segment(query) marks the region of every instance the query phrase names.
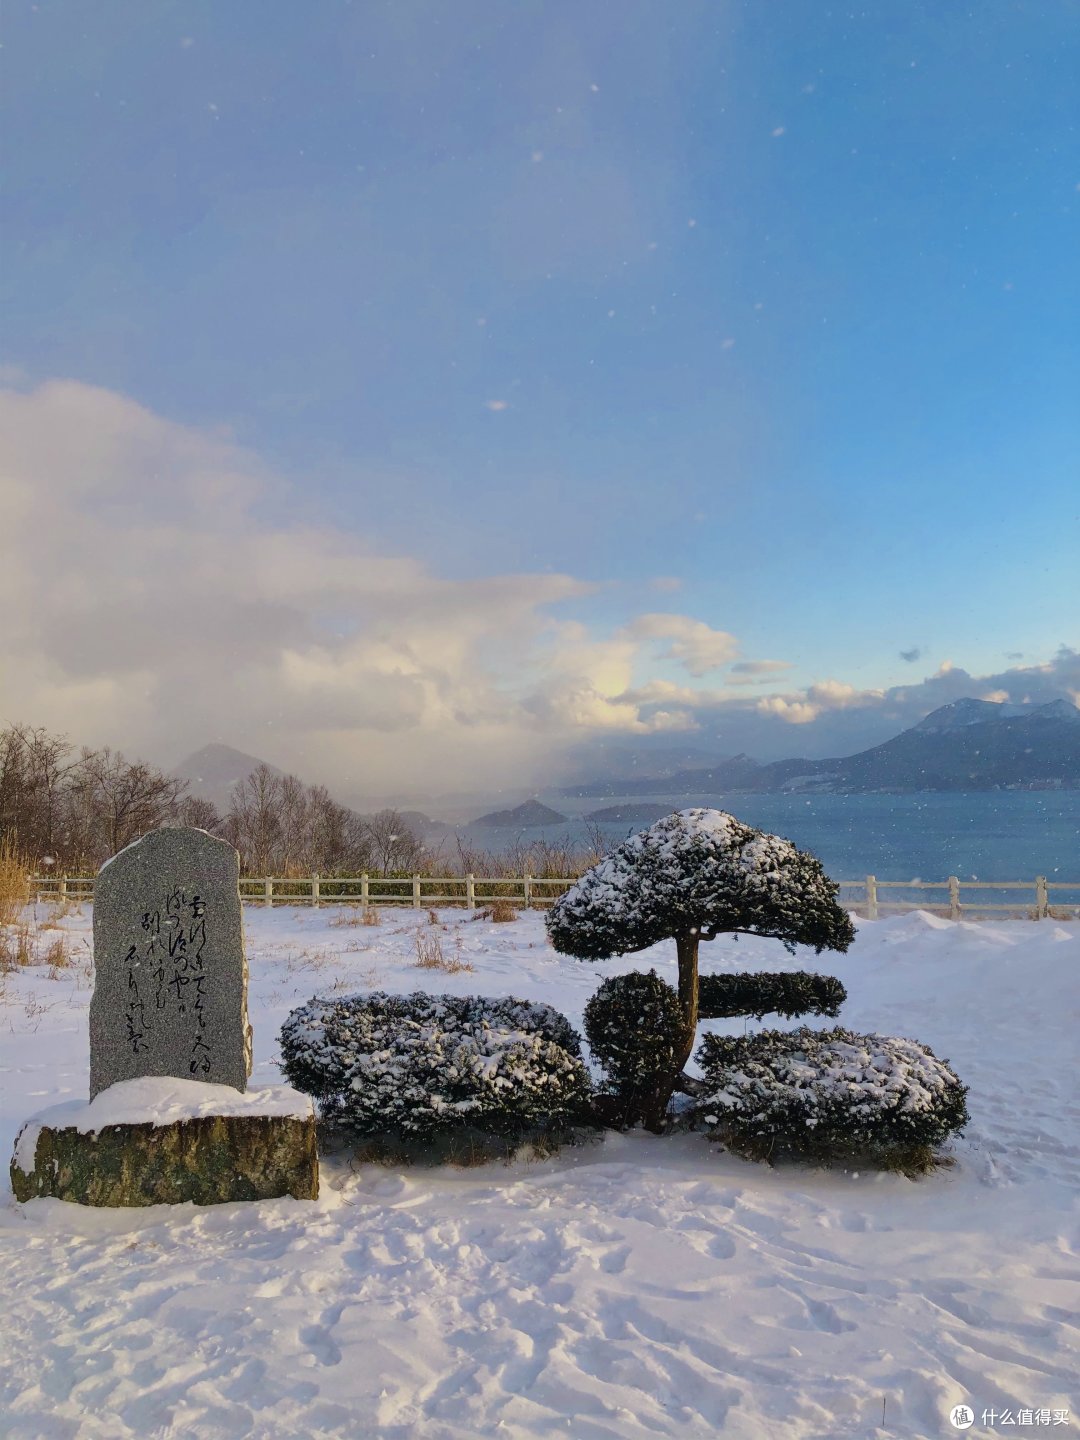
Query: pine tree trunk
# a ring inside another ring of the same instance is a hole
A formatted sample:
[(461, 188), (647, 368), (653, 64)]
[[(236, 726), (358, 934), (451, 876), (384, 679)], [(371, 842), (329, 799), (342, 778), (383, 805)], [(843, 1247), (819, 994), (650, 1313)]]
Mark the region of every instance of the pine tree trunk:
[(678, 963), (678, 992), (683, 1014), (683, 1029), (673, 1062), (672, 1070), (662, 1079), (644, 1114), (644, 1127), (658, 1134), (665, 1128), (667, 1108), (678, 1080), (693, 1051), (698, 1021), (698, 958), (699, 934), (695, 931), (676, 936)]
[(676, 937), (678, 962), (678, 992), (683, 1011), (685, 1029), (683, 1038), (684, 1048), (676, 1066), (680, 1072), (692, 1053), (698, 1023), (699, 1001), (698, 958), (699, 936), (697, 931)]

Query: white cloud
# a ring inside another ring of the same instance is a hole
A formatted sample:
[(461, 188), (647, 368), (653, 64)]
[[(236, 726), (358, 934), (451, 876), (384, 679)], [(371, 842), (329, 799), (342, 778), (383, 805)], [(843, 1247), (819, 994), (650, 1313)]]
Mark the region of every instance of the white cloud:
[(738, 643), (733, 635), (713, 628), (701, 621), (680, 614), (650, 613), (637, 617), (626, 629), (626, 633), (640, 640), (669, 640), (671, 645), (660, 652), (662, 658), (673, 659), (683, 664), (690, 674), (697, 677), (728, 664), (738, 655)]
[(689, 617), (645, 615), (597, 640), (580, 623), (552, 618), (550, 606), (582, 598), (596, 587), (566, 574), (523, 574), (445, 581), (413, 557), (381, 553), (369, 537), (291, 521), (297, 496), (227, 434), (199, 430), (167, 421), (121, 395), (74, 382), (51, 382), (29, 393), (0, 390), (0, 504), (6, 519), (0, 589), (6, 622), (0, 635), (1, 721), (23, 719), (66, 732), (77, 742), (117, 744), (166, 764), (215, 736), (345, 790), (522, 783), (557, 770), (569, 742), (589, 732), (638, 734), (695, 727), (693, 694), (645, 706), (629, 694), (636, 664), (657, 639), (694, 674), (730, 658), (735, 640)]
[(878, 705), (886, 696), (883, 690), (861, 690), (847, 683), (828, 679), (810, 686), (804, 691), (782, 696), (763, 697), (756, 703), (759, 714), (775, 716), (791, 724), (800, 725), (812, 722), (825, 712)]
[(775, 716), (789, 724), (798, 725), (810, 723), (818, 718), (820, 711), (818, 707), (805, 701), (792, 700), (779, 696), (761, 698), (757, 703), (757, 710), (762, 714)]
[(462, 768), (521, 764), (531, 746), (520, 707), (500, 681), (545, 635), (547, 605), (587, 594), (592, 587), (567, 575), (509, 575), (450, 582), (439, 578), (412, 557), (381, 554), (362, 536), (263, 519), (266, 513), (288, 513), (289, 491), (230, 438), (174, 424), (115, 394), (72, 382), (53, 382), (27, 394), (0, 392), (0, 502), (6, 517), (0, 595), (7, 621), (0, 639), (4, 719), (22, 718), (69, 732), (78, 741), (121, 744), (167, 759), (220, 734), (257, 753), (270, 726), (272, 759), (297, 746), (320, 757), (318, 778), (330, 778), (343, 762), (352, 774), (396, 781)]
[[(73, 382), (53, 382), (28, 393), (0, 389), (0, 607), (0, 723), (19, 719), (67, 732), (76, 742), (114, 744), (165, 764), (218, 737), (323, 782), (344, 797), (527, 784), (560, 776), (583, 740), (705, 729), (724, 749), (750, 749), (788, 725), (813, 726), (802, 743), (842, 754), (904, 728), (938, 705), (971, 693), (1037, 701), (1080, 692), (1080, 653), (1063, 646), (1052, 661), (977, 679), (951, 664), (917, 684), (882, 692), (833, 680), (757, 699), (744, 688), (788, 670), (785, 660), (738, 660), (735, 636), (685, 614), (648, 612), (599, 637), (565, 611), (597, 587), (566, 574), (512, 574), (447, 581), (414, 557), (384, 553), (372, 537), (293, 520), (313, 513), (289, 487), (228, 435), (171, 423), (120, 395)], [(657, 660), (675, 663), (694, 680), (724, 668), (722, 683), (708, 689), (649, 673)]]

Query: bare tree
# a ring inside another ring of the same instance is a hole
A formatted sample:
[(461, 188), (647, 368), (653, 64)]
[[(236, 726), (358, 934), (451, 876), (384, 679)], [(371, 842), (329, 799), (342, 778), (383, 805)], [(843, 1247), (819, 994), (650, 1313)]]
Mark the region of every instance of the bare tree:
[(375, 869), (374, 846), (364, 818), (351, 810), (345, 812), (344, 827), (344, 845), (338, 865), (340, 871), (355, 874)]
[(213, 803), (204, 797), (188, 795), (181, 796), (177, 804), (175, 818), (180, 825), (203, 829), (213, 834), (219, 834), (223, 825), (223, 820)]
[(35, 864), (50, 856), (61, 869), (95, 868), (126, 844), (162, 824), (190, 825), (224, 837), (240, 851), (243, 867), (248, 874), (341, 874), (407, 872), (417, 868), (425, 848), (407, 820), (393, 809), (366, 818), (336, 803), (323, 786), (305, 786), (295, 775), (281, 776), (267, 766), (261, 766), (234, 788), (224, 817), (207, 798), (186, 793), (186, 784), (145, 763), (128, 761), (119, 751), (85, 749), (76, 757), (69, 741), (42, 728), (12, 724), (0, 730), (0, 841), (16, 845)]
[(243, 867), (251, 874), (270, 875), (275, 860), (279, 858), (282, 826), (282, 779), (266, 765), (261, 765), (233, 787), (229, 809), (224, 828), (225, 837), (240, 851)]
[(371, 845), (374, 866), (382, 877), (394, 872), (414, 873), (424, 852), (424, 844), (397, 810), (388, 808), (364, 818), (364, 828)]
[(372, 862), (372, 846), (361, 817), (333, 801), (324, 787), (316, 786), (308, 789), (310, 843), (310, 868), (323, 874), (338, 873), (357, 873), (370, 869)]
[(91, 845), (100, 858), (111, 855), (149, 831), (158, 828), (175, 814), (178, 799), (186, 787), (186, 781), (172, 777), (144, 762), (128, 762), (121, 753), (105, 748), (99, 751), (84, 750), (72, 775), (72, 798), (80, 801), (81, 819)]
[(278, 867), (282, 876), (311, 870), (312, 840), (310, 828), (311, 808), (308, 788), (296, 775), (288, 774), (280, 781), (280, 854)]
[(66, 864), (70, 859), (66, 824), (65, 783), (76, 762), (68, 760), (73, 748), (66, 737), (52, 734), (44, 728), (15, 724), (0, 731), (0, 836), (17, 845), (22, 853), (36, 861), (48, 855)]

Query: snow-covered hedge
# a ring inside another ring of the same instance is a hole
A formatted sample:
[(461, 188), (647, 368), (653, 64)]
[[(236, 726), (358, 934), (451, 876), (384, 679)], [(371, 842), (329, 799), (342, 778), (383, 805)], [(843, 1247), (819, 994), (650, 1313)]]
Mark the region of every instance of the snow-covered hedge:
[(356, 1136), (425, 1140), (464, 1128), (499, 1135), (516, 1135), (563, 1128), (583, 1116), (592, 1086), (580, 1056), (580, 1039), (563, 1015), (548, 1006), (511, 998), (373, 994), (315, 998), (289, 1015), (281, 1031), (282, 1066), (291, 1084), (317, 1098), (324, 1119)]
[(707, 1087), (697, 1105), (697, 1118), (736, 1146), (755, 1154), (782, 1153), (813, 1155), (864, 1153), (869, 1156), (895, 1148), (934, 1147), (965, 1126), (968, 1119), (965, 1100), (967, 1091), (946, 1062), (937, 1059), (928, 1047), (909, 1039), (859, 1034), (840, 1028), (819, 1032), (803, 1027), (790, 1032), (767, 1031), (744, 1037), (706, 1036), (697, 1053)]
[(699, 976), (699, 1019), (724, 1018), (775, 1014), (788, 1018), (811, 1014), (835, 1017), (848, 996), (846, 990), (838, 978), (801, 971), (797, 972), (766, 972)]
[(677, 992), (652, 970), (647, 974), (635, 972), (606, 979), (585, 1007), (584, 1028), (592, 1054), (604, 1070), (611, 1091), (625, 1102), (622, 1117), (627, 1124), (639, 1118), (642, 1104), (656, 1090), (658, 1079), (673, 1071), (685, 1023)]
[(707, 939), (726, 931), (776, 936), (791, 950), (799, 943), (845, 951), (855, 935), (850, 918), (836, 903), (837, 885), (829, 880), (817, 859), (780, 837), (763, 833), (716, 809), (694, 808), (666, 816), (647, 829), (630, 837), (583, 876), (549, 909), (546, 927), (556, 950), (583, 959), (597, 959), (641, 949), (675, 935)]

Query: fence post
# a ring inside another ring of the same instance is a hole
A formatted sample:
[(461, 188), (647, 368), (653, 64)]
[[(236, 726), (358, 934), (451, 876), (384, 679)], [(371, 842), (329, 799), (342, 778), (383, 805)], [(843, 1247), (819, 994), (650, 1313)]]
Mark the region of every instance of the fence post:
[(471, 910), (476, 908), (475, 887), (475, 877), (473, 873), (467, 873), (465, 877), (466, 883), (466, 907)]
[(272, 908), (273, 900), (273, 879), (267, 876), (264, 880), (264, 904)]
[(420, 875), (412, 875), (412, 898), (414, 908), (419, 909), (421, 905), (421, 884)]
[(523, 878), (523, 888), (524, 908), (528, 909), (531, 908), (531, 894), (532, 876), (526, 873)]
[(948, 879), (948, 883), (950, 914), (950, 919), (955, 921), (961, 919), (960, 884), (958, 877), (950, 875)]
[(320, 878), (318, 874), (313, 874), (311, 878), (311, 903), (314, 908), (318, 908), (320, 904)]
[(1047, 880), (1045, 876), (1038, 876), (1035, 883), (1036, 889), (1036, 919), (1040, 920), (1048, 917), (1049, 911)]
[(367, 872), (363, 872), (361, 876), (361, 902), (362, 906), (366, 907), (370, 904), (369, 885), (369, 877)]
[(58, 890), (59, 900), (61, 904), (67, 904), (67, 876), (65, 874), (60, 877)]
[(867, 875), (865, 880), (866, 896), (867, 918), (871, 920), (879, 919), (876, 876), (872, 875)]

